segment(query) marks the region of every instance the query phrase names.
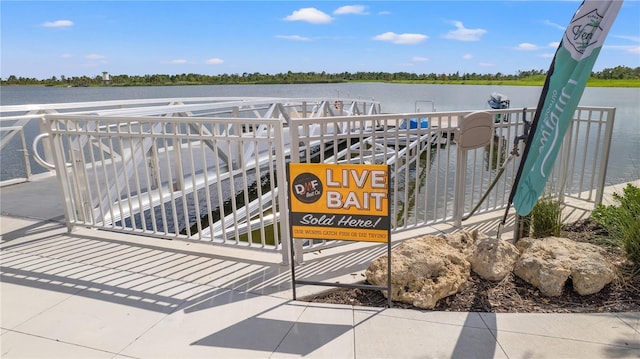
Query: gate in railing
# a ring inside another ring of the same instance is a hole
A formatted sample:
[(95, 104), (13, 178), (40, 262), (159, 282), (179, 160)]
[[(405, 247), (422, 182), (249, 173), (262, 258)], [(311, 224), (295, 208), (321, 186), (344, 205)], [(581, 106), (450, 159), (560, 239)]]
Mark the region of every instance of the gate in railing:
[[(286, 162), (382, 163), (391, 165), (391, 231), (395, 232), (446, 222), (456, 222), (475, 205), (494, 179), (497, 184), (478, 213), (504, 208), (519, 158), (508, 163), (502, 177), (496, 179), (499, 170), (512, 150), (514, 141), (522, 132), (524, 118), (532, 119), (534, 110), (514, 109), (490, 111), (507, 120), (495, 123), (493, 138), (486, 146), (465, 153), (466, 163), (458, 163), (460, 157), (455, 138), (458, 123), (469, 111), (439, 113), (381, 114), (372, 107), (363, 106), (343, 117), (345, 103), (330, 101), (318, 102), (308, 111), (276, 101), (251, 117), (211, 117), (211, 112), (169, 111), (156, 109), (153, 117), (127, 114), (85, 115), (45, 115), (54, 152), (55, 167), (65, 171), (57, 171), (65, 201), (65, 214), (70, 228), (79, 225), (167, 238), (201, 241), (281, 252), (284, 263), (288, 261), (288, 222), (285, 196)], [(593, 203), (600, 201), (606, 172), (609, 144), (615, 111), (611, 108), (579, 107), (553, 174), (556, 187), (549, 190), (558, 196), (575, 196)], [(303, 252), (337, 244), (331, 241), (308, 240), (301, 243)], [(465, 181), (455, 188), (456, 178), (464, 170)]]

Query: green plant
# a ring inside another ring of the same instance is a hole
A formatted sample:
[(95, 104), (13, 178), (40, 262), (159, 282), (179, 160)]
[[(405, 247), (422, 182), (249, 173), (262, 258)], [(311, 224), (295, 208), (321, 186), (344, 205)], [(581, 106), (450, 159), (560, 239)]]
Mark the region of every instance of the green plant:
[(561, 203), (557, 200), (550, 197), (543, 197), (536, 203), (531, 212), (531, 236), (534, 238), (540, 238), (552, 236), (559, 236), (562, 228), (561, 217)]
[(623, 194), (614, 193), (613, 198), (619, 205), (607, 205), (598, 204), (592, 214), (592, 218), (599, 224), (605, 228), (611, 237), (612, 241), (622, 248), (626, 252), (627, 256), (634, 264), (636, 271), (640, 271), (640, 188), (628, 183), (623, 190)]

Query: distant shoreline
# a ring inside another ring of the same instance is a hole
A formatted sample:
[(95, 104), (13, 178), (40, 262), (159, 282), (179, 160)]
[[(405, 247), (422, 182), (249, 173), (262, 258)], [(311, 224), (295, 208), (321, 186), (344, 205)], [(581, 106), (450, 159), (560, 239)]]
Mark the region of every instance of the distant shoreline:
[[(111, 84), (107, 85), (101, 84), (93, 84), (85, 86), (71, 86), (60, 84), (51, 85), (43, 84), (9, 84), (3, 83), (2, 86), (29, 86), (52, 87), (64, 88), (69, 87), (142, 87), (165, 86), (191, 86), (214, 85), (275, 85), (298, 84), (324, 84), (355, 83), (364, 83), (368, 82), (375, 83), (420, 84), (437, 85), (482, 85), (505, 86), (544, 86), (544, 79), (541, 80), (444, 80), (408, 80), (386, 81), (313, 81), (276, 81), (254, 82), (201, 83), (196, 82), (151, 84), (143, 83)], [(587, 82), (587, 87), (628, 88), (640, 88), (640, 79), (627, 79), (605, 80), (592, 78)]]
[[(489, 85), (512, 86), (544, 86), (544, 80), (497, 80), (493, 81), (483, 80), (452, 80), (450, 81), (418, 81), (414, 82), (410, 81), (402, 81), (392, 82), (392, 83), (425, 84), (459, 85)], [(632, 79), (610, 80), (595, 79), (591, 78), (587, 83), (587, 87), (607, 87), (630, 88), (640, 88), (640, 79)]]
[[(321, 84), (358, 83), (386, 83), (448, 85), (494, 85), (517, 86), (543, 86), (549, 72), (542, 70), (530, 70), (528, 71), (519, 71), (515, 74), (503, 74), (499, 72), (494, 74), (458, 73), (447, 74), (398, 72), (394, 73), (382, 72), (331, 73), (321, 72), (291, 72), (272, 74), (251, 73), (233, 74), (219, 74), (213, 75), (189, 73), (175, 74), (152, 74), (140, 75), (110, 74), (104, 70), (101, 75), (94, 76), (52, 77), (48, 79), (25, 78), (12, 75), (0, 81), (0, 85), (36, 85), (56, 87), (92, 87), (165, 86), (216, 85)], [(587, 87), (614, 87), (635, 88), (640, 87), (640, 67), (632, 68), (617, 65), (615, 68), (608, 68), (598, 72), (591, 72)]]

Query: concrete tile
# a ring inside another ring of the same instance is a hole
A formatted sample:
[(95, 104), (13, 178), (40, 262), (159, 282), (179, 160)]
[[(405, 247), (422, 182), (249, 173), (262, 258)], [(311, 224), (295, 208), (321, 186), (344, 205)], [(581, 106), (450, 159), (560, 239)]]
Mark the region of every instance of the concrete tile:
[(495, 358), (508, 358), (499, 346), (490, 330), (468, 326), (435, 323), (419, 320), (385, 316), (383, 312), (375, 314), (356, 311), (354, 317), (356, 323), (355, 328), (355, 349), (356, 357), (365, 358)]
[(47, 257), (56, 258), (60, 253), (65, 254), (74, 251), (76, 247), (86, 245), (77, 238), (71, 237), (63, 227), (58, 229), (45, 230), (39, 233), (29, 234), (16, 233), (23, 236), (19, 239), (13, 240), (3, 246), (2, 250), (8, 250), (25, 253), (42, 257)]
[(16, 332), (4, 333), (0, 338), (0, 345), (2, 352), (2, 358), (8, 359), (13, 358), (76, 358), (89, 359), (94, 358), (98, 359), (103, 358), (113, 358), (117, 353), (102, 351), (77, 345), (40, 337)]
[(350, 306), (310, 303), (284, 339), (276, 349), (274, 355), (280, 358), (294, 357), (325, 358), (354, 358), (353, 310)]
[(499, 331), (497, 339), (500, 345), (510, 358), (569, 359), (577, 358), (586, 359), (601, 359), (605, 358), (628, 359), (636, 359), (640, 358), (640, 349), (633, 348), (623, 345), (610, 345), (574, 340), (562, 339), (553, 337), (510, 332)]
[(293, 326), (306, 307), (306, 303), (292, 302), (272, 297), (221, 289), (191, 301), (182, 308), (164, 318), (123, 350), (119, 354), (137, 357), (178, 357), (182, 358), (213, 357), (227, 358), (240, 357), (269, 357)]
[(146, 267), (141, 266), (135, 267), (135, 270), (146, 273), (173, 279), (185, 280), (190, 275), (197, 275), (207, 268), (212, 267), (217, 263), (222, 261), (217, 258), (211, 258), (206, 256), (194, 254), (176, 253), (171, 260), (163, 261), (149, 265)]
[(7, 277), (3, 271), (2, 280), (0, 283), (0, 327), (7, 329), (12, 329), (34, 317), (52, 308), (70, 298), (72, 294), (80, 290), (71, 288), (67, 291), (52, 291), (40, 288), (20, 284), (21, 280), (18, 278)]
[(93, 267), (82, 263), (67, 261), (55, 258), (45, 257), (29, 254), (14, 252), (9, 252), (5, 251), (2, 253), (3, 267), (7, 273), (14, 271), (16, 276), (32, 278), (43, 278), (59, 276), (65, 273), (82, 272), (88, 270)]
[(16, 283), (23, 286), (43, 289), (53, 292), (69, 293), (99, 300), (104, 300), (149, 310), (167, 313), (177, 309), (184, 301), (200, 292), (210, 290), (210, 287), (185, 282), (105, 268), (54, 259), (48, 259), (38, 264), (22, 262), (23, 270), (5, 266), (2, 273), (3, 280)]
[(584, 313), (560, 314), (538, 313), (517, 314), (513, 313), (481, 313), (481, 317), (495, 316), (495, 323), (488, 326), (493, 331), (529, 334), (603, 344), (610, 344), (622, 342), (635, 343), (639, 349), (638, 333), (614, 314), (600, 313)]
[[(58, 235), (66, 233), (66, 226), (60, 222), (52, 221), (46, 221), (35, 219), (12, 217), (0, 215), (0, 248), (4, 249), (13, 247), (18, 244), (22, 244), (27, 243), (35, 239), (41, 239), (54, 234)], [(3, 213), (6, 208), (0, 204)], [(4, 196), (4, 189), (2, 191)]]
[(617, 313), (616, 316), (640, 334), (640, 312), (628, 312), (626, 313)]
[(103, 241), (78, 237), (74, 237), (67, 241), (64, 247), (60, 246), (56, 248), (49, 249), (49, 253), (42, 253), (42, 255), (98, 266), (125, 270), (129, 269), (124, 266), (123, 263), (133, 263), (133, 266), (141, 265), (143, 260), (148, 260), (150, 250), (134, 247), (127, 244), (108, 241)]
[(389, 308), (383, 311), (380, 315), (385, 316), (424, 321), (434, 323), (446, 324), (479, 328), (486, 329), (487, 327), (484, 322), (479, 313), (471, 312), (472, 313), (462, 312), (448, 312), (421, 310)]
[(94, 283), (91, 287), (78, 293), (46, 311), (15, 327), (15, 330), (55, 340), (117, 353), (181, 304), (182, 299), (173, 299), (167, 296), (159, 296), (141, 291), (111, 286), (105, 287)]

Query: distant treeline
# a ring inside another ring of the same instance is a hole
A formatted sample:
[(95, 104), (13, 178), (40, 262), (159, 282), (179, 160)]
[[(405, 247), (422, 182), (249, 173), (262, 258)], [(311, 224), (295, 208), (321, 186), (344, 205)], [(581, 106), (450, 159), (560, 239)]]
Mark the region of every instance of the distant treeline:
[[(208, 75), (190, 73), (186, 74), (166, 75), (161, 74), (145, 75), (109, 75), (106, 82), (104, 75), (72, 77), (61, 75), (58, 79), (55, 75), (48, 79), (42, 79), (19, 77), (13, 75), (1, 80), (1, 85), (34, 85), (57, 86), (143, 86), (188, 85), (241, 84), (281, 84), (314, 83), (363, 82), (369, 81), (378, 82), (447, 83), (514, 82), (523, 82), (528, 83), (543, 82), (546, 76), (546, 70), (531, 70), (529, 71), (519, 71), (515, 74), (503, 74), (499, 72), (494, 74), (462, 73), (457, 72), (448, 74), (425, 73), (421, 74), (406, 72), (389, 73), (385, 72), (358, 72), (354, 73), (346, 72), (339, 73), (313, 72), (292, 72), (273, 74), (250, 73), (234, 74)], [(606, 80), (640, 80), (640, 67), (632, 68), (623, 65), (592, 73), (591, 79)]]

